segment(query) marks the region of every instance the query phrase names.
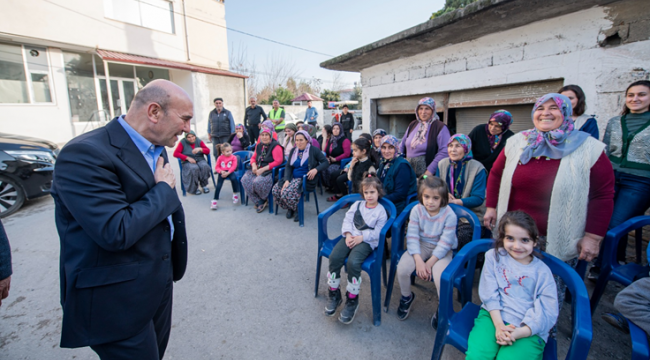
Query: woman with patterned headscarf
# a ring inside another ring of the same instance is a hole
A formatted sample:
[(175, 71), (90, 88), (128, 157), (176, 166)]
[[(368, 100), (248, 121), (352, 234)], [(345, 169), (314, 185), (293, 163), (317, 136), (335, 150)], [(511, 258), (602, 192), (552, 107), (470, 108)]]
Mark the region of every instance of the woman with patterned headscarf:
[(228, 141), (231, 145), (233, 149), (233, 153), (239, 151), (245, 150), (251, 145), (250, 138), (243, 124), (237, 124), (235, 128), (235, 133), (231, 134)]
[[(442, 179), (448, 184), (449, 192), (449, 203), (463, 206), (472, 210), (482, 222), (485, 211), (485, 197), (487, 178), (487, 173), (483, 165), (478, 161), (473, 159), (473, 145), (471, 140), (465, 134), (456, 134), (451, 137), (447, 145), (448, 157), (442, 160), (438, 163), (438, 169), (436, 175)], [(458, 231), (459, 250), (465, 244), (472, 240), (472, 229), (468, 222), (459, 222)]]
[(387, 135), (382, 138), (380, 147), (383, 158), (380, 163), (377, 175), (382, 182), (387, 195), (384, 198), (392, 201), (397, 210), (398, 216), (405, 207), (408, 195), (415, 193), (417, 190), (417, 179), (413, 170), (409, 162), (399, 155), (398, 149), (399, 145), (399, 140), (391, 135)]
[(253, 202), (257, 212), (260, 213), (268, 206), (268, 197), (272, 188), (273, 184), (272, 170), (284, 162), (284, 151), (282, 147), (272, 136), (273, 130), (267, 127), (262, 127), (259, 137), (259, 140), (255, 147), (255, 150), (250, 160), (251, 169), (246, 171), (241, 180), (245, 193)]
[[(278, 140), (278, 135), (276, 131), (275, 130), (275, 126), (271, 120), (264, 120), (260, 125), (260, 134), (261, 136), (261, 131), (266, 128), (267, 129), (269, 129), (271, 131), (273, 140)], [(258, 137), (258, 141), (259, 143), (259, 139)]]
[(381, 148), (381, 141), (383, 137), (387, 135), (387, 133), (384, 129), (378, 128), (372, 134), (372, 144), (371, 148), (376, 154), (379, 160), (383, 159), (380, 148)]
[[(503, 151), (496, 160), (488, 177), (484, 225), (491, 229), (507, 211), (520, 210), (527, 212), (536, 220), (542, 245), (546, 242), (545, 251), (575, 267), (578, 259), (590, 261), (598, 255), (600, 242), (606, 234), (614, 203), (614, 178), (612, 166), (605, 152), (605, 145), (584, 132), (575, 129), (572, 117), (572, 104), (566, 96), (555, 93), (550, 93), (540, 98), (534, 106), (531, 115), (535, 128), (514, 135), (508, 141)], [(566, 286), (558, 282), (558, 301), (562, 305)]]
[(446, 125), (440, 121), (436, 113), (436, 105), (434, 99), (426, 97), (420, 100), (415, 110), (416, 120), (411, 122), (400, 144), (399, 149), (410, 163), (418, 178), (425, 173), (430, 176), (435, 174), (438, 162), (447, 157), (447, 149), (446, 145), (449, 139), (450, 135), (449, 131)]
[(317, 139), (316, 134), (316, 129), (313, 125), (309, 124), (301, 124), (301, 129), (307, 132), (311, 138), (311, 145), (315, 147), (320, 150), (321, 149), (321, 145)]
[(468, 135), (472, 142), (473, 147), (474, 159), (482, 163), (486, 170), (489, 172), (493, 164), (504, 147), (508, 139), (515, 134), (509, 128), (514, 120), (511, 113), (505, 110), (498, 110), (491, 115), (487, 124), (481, 124), (475, 127)]
[(341, 123), (336, 122), (332, 126), (332, 133), (328, 140), (324, 151), (328, 160), (330, 165), (323, 173), (323, 182), (326, 188), (330, 191), (332, 191), (336, 183), (336, 179), (340, 173), (340, 161), (351, 156), (351, 142), (345, 135), (343, 127)]

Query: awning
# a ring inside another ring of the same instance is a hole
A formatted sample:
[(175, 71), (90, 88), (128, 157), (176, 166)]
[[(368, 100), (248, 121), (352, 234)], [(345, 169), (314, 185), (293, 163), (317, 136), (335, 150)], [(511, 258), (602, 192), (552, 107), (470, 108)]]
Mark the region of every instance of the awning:
[(112, 51), (107, 50), (97, 49), (96, 52), (103, 60), (120, 62), (169, 68), (184, 70), (209, 74), (225, 76), (241, 78), (248, 78), (247, 76), (225, 70), (213, 68), (166, 60)]

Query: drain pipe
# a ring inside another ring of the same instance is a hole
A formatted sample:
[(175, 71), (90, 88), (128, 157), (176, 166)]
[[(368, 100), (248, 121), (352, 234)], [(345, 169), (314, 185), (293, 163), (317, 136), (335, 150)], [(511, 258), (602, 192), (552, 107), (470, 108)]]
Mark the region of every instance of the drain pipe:
[(184, 29), (185, 33), (186, 49), (187, 62), (191, 60), (190, 56), (189, 39), (187, 23), (185, 0), (182, 0), (183, 12)]

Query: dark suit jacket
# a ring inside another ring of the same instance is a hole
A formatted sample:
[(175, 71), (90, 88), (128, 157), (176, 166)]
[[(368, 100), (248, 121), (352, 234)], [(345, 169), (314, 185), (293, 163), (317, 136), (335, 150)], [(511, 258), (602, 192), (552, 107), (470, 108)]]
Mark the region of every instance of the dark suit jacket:
[[(176, 192), (165, 183), (156, 183), (146, 160), (118, 121), (113, 120), (104, 127), (75, 138), (62, 149), (55, 166), (52, 194), (56, 205), (56, 223), (61, 243), (60, 266), (61, 303), (63, 308), (62, 347), (81, 347), (126, 339), (141, 331), (152, 318), (161, 300), (165, 287), (171, 279), (178, 280), (184, 275), (187, 259), (187, 245), (183, 210)], [(171, 213), (175, 227), (174, 238), (170, 242), (170, 227), (167, 218)], [(162, 152), (163, 162), (168, 163), (166, 152)]]
[(12, 275), (11, 251), (9, 242), (5, 231), (2, 223), (0, 220), (0, 280), (3, 280), (7, 278)]

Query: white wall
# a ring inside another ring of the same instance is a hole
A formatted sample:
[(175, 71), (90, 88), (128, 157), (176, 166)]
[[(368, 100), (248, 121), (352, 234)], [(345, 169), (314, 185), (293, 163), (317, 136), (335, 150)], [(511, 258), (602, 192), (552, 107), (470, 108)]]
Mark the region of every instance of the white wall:
[(195, 119), (197, 135), (205, 140), (210, 139), (207, 135), (208, 118), (209, 114), (214, 108), (213, 98), (220, 97), (224, 99), (224, 107), (232, 112), (235, 123), (243, 123), (245, 109), (247, 105), (244, 84), (245, 79), (239, 78), (192, 72), (193, 83), (194, 119)]
[(563, 78), (565, 84), (577, 84), (585, 91), (587, 103), (587, 114), (597, 114), (602, 137), (608, 119), (619, 113), (623, 105), (623, 92), (629, 83), (646, 76), (650, 70), (650, 41), (641, 41), (610, 48), (601, 48), (597, 42), (600, 30), (610, 28), (613, 24), (603, 6), (590, 9), (552, 19), (536, 22), (522, 27), (484, 36), (478, 39), (433, 50), (414, 56), (389, 62), (365, 69), (361, 72), (363, 88), (363, 126), (365, 131), (370, 130), (370, 100), (382, 98), (466, 89)]
[[(8, 37), (15, 36), (45, 40), (89, 48), (97, 48), (183, 62), (187, 61), (187, 53), (182, 0), (173, 0), (175, 34), (150, 29), (110, 19), (104, 16), (104, 0), (4, 0), (0, 13), (0, 37)], [(190, 39), (190, 61), (197, 64), (228, 69), (228, 54), (226, 30), (222, 27), (210, 23), (225, 26), (225, 4), (214, 0), (185, 0), (188, 19), (188, 32)]]
[(70, 112), (68, 94), (62, 52), (58, 49), (48, 49), (49, 60), (51, 65), (53, 86), (52, 90), (53, 104), (0, 104), (0, 132), (28, 136), (45, 139), (58, 143), (65, 143), (74, 136), (70, 118)]

